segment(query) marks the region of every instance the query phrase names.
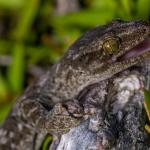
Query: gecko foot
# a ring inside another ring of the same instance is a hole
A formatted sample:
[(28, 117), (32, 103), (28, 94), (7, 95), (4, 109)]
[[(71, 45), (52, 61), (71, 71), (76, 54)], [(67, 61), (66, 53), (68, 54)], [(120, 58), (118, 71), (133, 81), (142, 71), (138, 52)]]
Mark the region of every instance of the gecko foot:
[(66, 109), (67, 109), (68, 113), (70, 113), (72, 116), (77, 117), (82, 117), (84, 115), (83, 111), (84, 113), (83, 108), (84, 107), (80, 105), (78, 100), (74, 100), (72, 101), (68, 101), (63, 104)]

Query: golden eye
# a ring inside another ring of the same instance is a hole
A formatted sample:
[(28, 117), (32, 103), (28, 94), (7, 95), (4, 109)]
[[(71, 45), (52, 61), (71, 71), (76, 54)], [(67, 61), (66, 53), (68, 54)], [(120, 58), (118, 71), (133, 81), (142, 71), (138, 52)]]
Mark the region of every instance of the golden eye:
[(120, 42), (119, 44), (119, 39), (115, 38), (109, 38), (105, 40), (102, 46), (104, 51), (108, 54), (112, 54), (118, 51), (119, 50), (119, 46)]

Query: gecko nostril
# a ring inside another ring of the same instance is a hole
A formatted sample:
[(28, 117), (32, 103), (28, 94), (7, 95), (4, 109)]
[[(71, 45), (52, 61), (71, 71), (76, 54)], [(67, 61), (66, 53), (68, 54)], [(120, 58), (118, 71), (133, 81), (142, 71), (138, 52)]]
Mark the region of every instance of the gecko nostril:
[(147, 31), (146, 27), (145, 29), (144, 27), (143, 32), (146, 33)]
[(142, 29), (142, 31), (145, 35), (146, 34), (150, 35), (150, 28), (146, 28), (146, 27)]

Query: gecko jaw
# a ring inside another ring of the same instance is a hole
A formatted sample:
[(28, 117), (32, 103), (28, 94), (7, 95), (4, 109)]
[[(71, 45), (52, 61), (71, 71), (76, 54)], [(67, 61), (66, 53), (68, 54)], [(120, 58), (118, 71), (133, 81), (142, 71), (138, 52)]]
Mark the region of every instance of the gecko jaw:
[(119, 58), (121, 60), (126, 60), (132, 58), (134, 58), (135, 56), (135, 58), (139, 56), (144, 55), (148, 53), (150, 53), (150, 38), (149, 38), (145, 39), (145, 40), (134, 47), (129, 51)]

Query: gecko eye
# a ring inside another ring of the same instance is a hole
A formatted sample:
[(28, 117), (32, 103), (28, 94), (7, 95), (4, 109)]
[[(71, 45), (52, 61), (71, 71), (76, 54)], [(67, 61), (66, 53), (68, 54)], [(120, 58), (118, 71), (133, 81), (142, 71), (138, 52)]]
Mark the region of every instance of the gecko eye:
[(119, 39), (115, 38), (107, 38), (104, 42), (102, 46), (103, 50), (107, 53), (105, 54), (112, 54), (118, 51), (119, 50), (119, 46), (120, 44)]

